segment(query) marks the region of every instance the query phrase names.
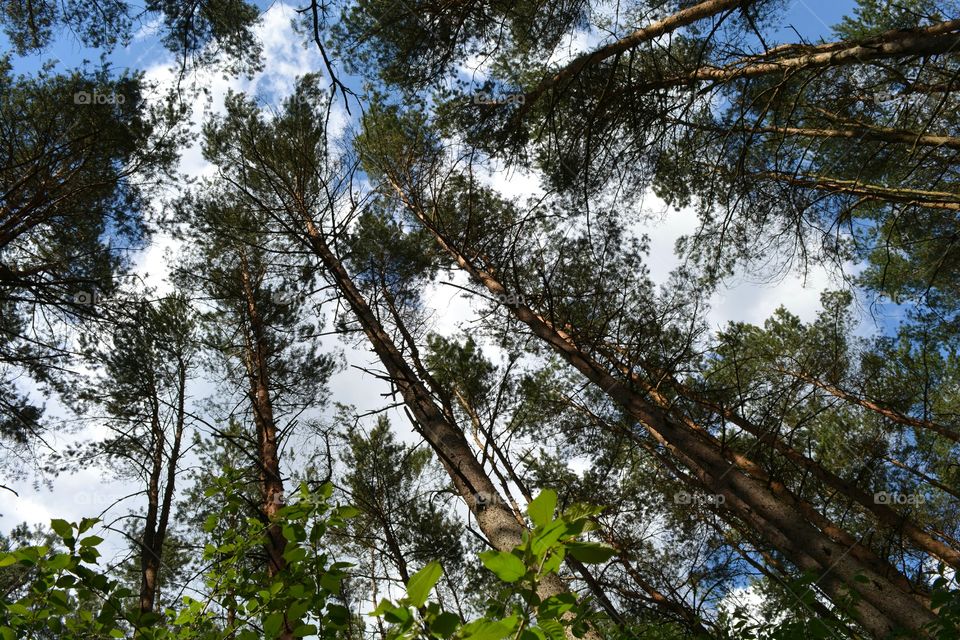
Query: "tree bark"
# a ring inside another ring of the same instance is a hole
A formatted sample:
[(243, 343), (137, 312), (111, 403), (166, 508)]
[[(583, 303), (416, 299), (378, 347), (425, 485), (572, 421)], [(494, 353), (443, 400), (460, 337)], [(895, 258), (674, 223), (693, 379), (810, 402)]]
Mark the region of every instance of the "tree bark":
[(585, 70), (615, 56), (619, 55), (654, 39), (705, 18), (716, 15), (725, 11), (752, 4), (755, 0), (708, 0), (682, 10), (674, 14), (635, 31), (621, 39), (601, 47), (589, 53), (578, 56), (553, 75), (543, 80), (533, 89), (524, 95), (523, 107), (520, 111), (520, 118), (546, 92), (574, 78)]
[(142, 615), (153, 611), (160, 565), (160, 552), (162, 548), (162, 541), (158, 541), (158, 520), (160, 505), (160, 480), (163, 470), (163, 459), (164, 441), (159, 410), (159, 402), (156, 396), (156, 388), (152, 384), (151, 449), (152, 460), (148, 480), (147, 496), (148, 502), (141, 545), (140, 561), (141, 569), (141, 585), (139, 597), (139, 610)]
[(166, 477), (161, 497), (159, 483), (163, 470), (163, 462), (166, 439), (160, 422), (158, 397), (152, 398), (153, 412), (152, 420), (153, 442), (153, 457), (148, 489), (148, 507), (141, 550), (141, 585), (139, 601), (139, 611), (141, 615), (153, 612), (156, 606), (159, 577), (170, 514), (174, 500), (177, 466), (179, 462), (185, 423), (186, 364), (178, 355), (177, 404), (173, 439), (166, 463)]

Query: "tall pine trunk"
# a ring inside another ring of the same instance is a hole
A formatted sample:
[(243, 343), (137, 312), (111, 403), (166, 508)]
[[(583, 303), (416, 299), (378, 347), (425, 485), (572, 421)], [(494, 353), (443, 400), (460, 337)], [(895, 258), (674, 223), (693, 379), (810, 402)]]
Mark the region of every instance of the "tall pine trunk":
[[(249, 385), (248, 390), (257, 437), (260, 493), (262, 514), (266, 522), (266, 569), (268, 577), (272, 579), (283, 571), (287, 564), (284, 554), (287, 542), (276, 516), (284, 501), (284, 490), (280, 466), (278, 442), (278, 429), (274, 416), (273, 403), (270, 391), (266, 333), (258, 304), (253, 274), (247, 256), (241, 251), (239, 256), (244, 300), (249, 329), (246, 333), (245, 356)], [(280, 636), (281, 640), (292, 640), (295, 621), (284, 619), (284, 627)]]

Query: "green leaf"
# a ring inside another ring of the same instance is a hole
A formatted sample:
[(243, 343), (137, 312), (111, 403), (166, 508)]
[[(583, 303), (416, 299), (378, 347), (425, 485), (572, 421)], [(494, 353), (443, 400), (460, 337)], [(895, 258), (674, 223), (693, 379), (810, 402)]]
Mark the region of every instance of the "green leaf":
[(516, 556), (511, 553), (492, 550), (479, 554), (480, 559), (487, 568), (492, 571), (502, 580), (509, 583), (515, 582), (527, 573), (527, 569), (523, 562)]
[(71, 563), (72, 555), (65, 553), (55, 555), (46, 562), (46, 566), (50, 569), (57, 571), (67, 568)]
[(429, 594), (440, 578), (442, 574), (442, 567), (438, 562), (434, 561), (429, 563), (422, 569), (410, 577), (407, 587), (407, 595), (408, 599), (412, 605), (419, 608), (425, 603)]
[(339, 595), (341, 588), (342, 575), (338, 573), (328, 572), (324, 572), (320, 577), (320, 583), (322, 587), (335, 594)]
[(570, 542), (567, 546), (569, 553), (578, 560), (585, 563), (601, 563), (605, 562), (616, 555), (617, 551), (613, 548), (608, 546), (595, 543), (575, 542)]
[(348, 624), (350, 617), (350, 611), (345, 607), (335, 604), (329, 604), (327, 607), (327, 617), (333, 624), (340, 627), (344, 627)]
[(377, 607), (368, 615), (372, 617), (376, 617), (383, 616), (385, 612), (392, 609), (396, 607), (393, 603), (385, 599), (381, 599), (381, 600)]
[(558, 541), (567, 531), (567, 523), (561, 520), (558, 520), (551, 523), (533, 536), (531, 547), (532, 552), (539, 557), (555, 545)]
[(215, 530), (220, 520), (218, 514), (210, 514), (205, 520), (203, 527), (204, 532), (209, 533)]
[(17, 558), (12, 554), (8, 553), (3, 553), (5, 554), (0, 555), (0, 567), (4, 567), (13, 565), (17, 562)]
[(431, 631), (445, 638), (451, 636), (457, 629), (461, 623), (459, 616), (449, 612), (444, 612), (439, 614), (435, 620), (431, 623), (430, 627)]
[(58, 606), (62, 609), (67, 610), (69, 607), (69, 600), (65, 591), (58, 589), (52, 589), (46, 593), (46, 597), (47, 601)]
[(268, 638), (273, 638), (279, 635), (280, 632), (283, 625), (283, 614), (279, 612), (273, 612), (267, 616), (263, 623), (264, 635)]
[(317, 493), (324, 502), (330, 499), (333, 494), (333, 484), (329, 482), (326, 482), (318, 488)]
[(80, 540), (80, 546), (82, 547), (97, 546), (105, 540), (101, 537), (97, 536), (90, 536)]
[(565, 553), (563, 547), (551, 554), (549, 558), (543, 563), (541, 570), (542, 574), (554, 573), (558, 572), (563, 561)]
[(562, 593), (550, 597), (544, 600), (539, 607), (537, 611), (538, 618), (543, 620), (560, 618), (565, 613), (573, 608), (576, 604), (576, 598), (570, 593)]
[(283, 555), (286, 560), (291, 564), (295, 564), (304, 560), (307, 556), (307, 551), (302, 547), (296, 546), (292, 546), (286, 550)]
[(338, 514), (341, 518), (348, 519), (357, 517), (360, 513), (359, 509), (352, 506), (347, 505), (340, 508)]
[(87, 531), (101, 520), (98, 518), (83, 518), (80, 523), (78, 529), (78, 533), (81, 534), (85, 533)]
[(405, 607), (395, 607), (385, 611), (383, 615), (384, 619), (388, 622), (396, 624), (401, 624), (413, 619), (409, 609)]
[(309, 599), (303, 599), (305, 600), (294, 601), (289, 607), (287, 611), (287, 619), (291, 621), (299, 621), (310, 607), (311, 603)]
[(72, 537), (73, 531), (72, 525), (67, 521), (60, 519), (53, 519), (51, 522), (51, 527), (61, 538), (65, 540)]
[(78, 554), (83, 561), (89, 563), (95, 563), (100, 554), (94, 547), (84, 547), (79, 550)]
[(545, 489), (528, 505), (527, 512), (534, 525), (538, 527), (543, 527), (551, 521), (557, 504), (557, 495), (555, 491), (549, 489)]
[(303, 624), (294, 629), (293, 634), (294, 637), (304, 637), (317, 634), (318, 629), (315, 625), (309, 624)]
[(509, 635), (513, 633), (518, 621), (517, 616), (511, 616), (499, 621), (492, 621), (483, 619), (477, 620), (466, 625), (461, 629), (461, 637), (465, 639), (476, 640), (501, 640)]
[(565, 640), (565, 633), (563, 625), (556, 620), (551, 619), (549, 620), (543, 620), (539, 621), (539, 626), (547, 635), (552, 640)]

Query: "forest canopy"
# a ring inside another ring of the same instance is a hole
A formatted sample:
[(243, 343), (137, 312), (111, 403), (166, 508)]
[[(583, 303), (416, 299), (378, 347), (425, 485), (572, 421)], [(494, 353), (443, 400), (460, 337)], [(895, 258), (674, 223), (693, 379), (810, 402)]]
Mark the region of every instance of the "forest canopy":
[[(952, 0), (854, 1), (829, 9), (834, 23), (798, 30), (798, 7), (779, 0), (587, 1), (361, 0), (260, 5), (242, 0), (13, 1), (0, 4), (5, 52), (0, 59), (0, 468), (7, 526), (0, 535), (0, 639), (550, 639), (959, 638), (960, 617), (960, 4)], [(769, 311), (736, 287), (749, 280), (785, 302)], [(20, 512), (31, 500), (52, 506), (43, 523)], [(139, 49), (164, 60), (144, 68), (124, 58)], [(818, 286), (815, 309), (789, 304)], [(69, 45), (100, 57), (96, 63), (65, 55)], [(747, 300), (731, 317), (717, 310)]]

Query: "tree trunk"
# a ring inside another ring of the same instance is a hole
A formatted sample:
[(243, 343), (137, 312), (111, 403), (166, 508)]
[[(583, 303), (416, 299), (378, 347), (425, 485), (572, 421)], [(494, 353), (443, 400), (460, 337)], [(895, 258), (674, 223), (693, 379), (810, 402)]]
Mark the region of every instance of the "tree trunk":
[[(813, 572), (832, 598), (842, 600), (852, 590), (862, 597), (854, 606), (854, 614), (873, 635), (883, 638), (898, 626), (918, 630), (933, 619), (932, 613), (883, 574), (902, 577), (894, 568), (881, 572), (850, 555), (852, 546), (842, 545), (809, 523), (804, 513), (772, 492), (769, 486), (751, 477), (728, 461), (721, 450), (699, 433), (660, 408), (651, 404), (627, 382), (614, 377), (603, 365), (579, 349), (565, 333), (558, 331), (529, 308), (517, 302), (506, 305), (512, 314), (570, 364), (625, 409), (657, 439), (669, 448), (693, 474), (700, 484), (725, 498), (724, 506), (749, 523), (802, 570)], [(510, 292), (486, 270), (478, 267), (456, 249), (435, 227), (420, 208), (413, 205), (398, 185), (394, 184), (399, 196), (463, 269), (495, 296), (508, 296)]]
[(708, 0), (689, 7), (636, 31), (617, 41), (577, 57), (552, 76), (543, 80), (533, 89), (524, 95), (523, 106), (520, 111), (521, 117), (546, 92), (574, 78), (585, 70), (610, 58), (626, 52), (642, 44), (708, 17), (713, 16), (725, 11), (752, 4), (755, 0)]
[[(309, 216), (303, 215), (302, 222), (310, 249), (317, 256), (360, 323), (371, 345), (386, 369), (390, 380), (400, 393), (422, 435), (437, 455), (488, 541), (497, 550), (508, 551), (521, 544), (523, 528), (518, 522), (482, 466), (476, 459), (461, 429), (450, 421), (432, 399), (427, 389), (404, 358), (353, 282), (340, 261), (329, 247), (323, 235)], [(543, 579), (538, 590), (542, 599), (568, 591), (558, 576), (551, 574)]]
[(158, 523), (160, 496), (160, 479), (163, 469), (163, 458), (164, 440), (159, 411), (159, 402), (156, 397), (156, 388), (152, 387), (151, 403), (152, 407), (151, 426), (151, 465), (149, 473), (147, 493), (148, 503), (140, 549), (141, 583), (139, 598), (139, 609), (140, 615), (152, 612), (154, 607), (160, 563), (160, 553), (162, 549), (162, 541), (158, 541)]
[(739, 79), (775, 74), (782, 74), (857, 64), (864, 64), (872, 61), (913, 56), (926, 56), (946, 54), (955, 51), (960, 41), (960, 20), (952, 20), (924, 28), (889, 32), (863, 43), (836, 43), (814, 46), (797, 55), (769, 60), (769, 54), (751, 57), (724, 67), (701, 66), (686, 74), (658, 79), (627, 86), (617, 92), (633, 94), (684, 86), (694, 86), (701, 82), (708, 81), (721, 83)]
[(159, 400), (153, 399), (154, 414), (153, 419), (153, 457), (148, 489), (148, 507), (141, 550), (141, 582), (139, 609), (141, 615), (155, 611), (158, 589), (158, 581), (169, 520), (175, 495), (176, 472), (179, 461), (185, 424), (186, 364), (182, 358), (178, 358), (177, 410), (171, 449), (166, 461), (166, 477), (161, 497), (159, 481), (163, 471), (164, 448), (166, 443), (159, 417)]
[[(249, 383), (248, 393), (257, 434), (261, 501), (261, 509), (267, 526), (266, 563), (267, 574), (271, 579), (282, 572), (287, 564), (284, 554), (287, 543), (280, 524), (276, 522), (277, 513), (284, 503), (283, 484), (280, 467), (278, 440), (278, 429), (275, 421), (269, 384), (269, 374), (266, 351), (267, 345), (265, 329), (258, 306), (253, 274), (246, 254), (241, 250), (240, 255), (241, 276), (249, 329), (246, 337), (245, 354)], [(296, 621), (291, 621), (284, 618), (284, 627), (280, 636), (281, 640), (292, 640)]]

